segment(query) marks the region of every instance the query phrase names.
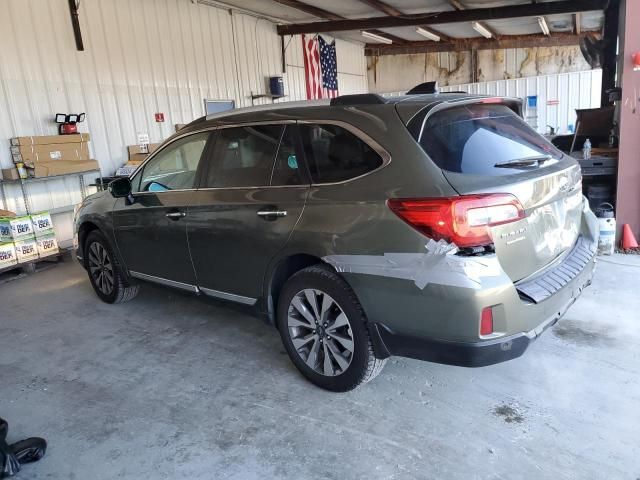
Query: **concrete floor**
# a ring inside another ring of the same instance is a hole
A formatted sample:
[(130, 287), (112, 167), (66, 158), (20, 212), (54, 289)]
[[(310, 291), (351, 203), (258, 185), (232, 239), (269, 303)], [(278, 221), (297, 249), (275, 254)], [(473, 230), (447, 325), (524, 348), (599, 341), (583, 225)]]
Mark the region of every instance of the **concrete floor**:
[(148, 284), (132, 303), (114, 306), (101, 303), (93, 293), (83, 270), (72, 260), (41, 273), (0, 285), (0, 415), (10, 422), (10, 441), (37, 434), (46, 438), (50, 446), (46, 457), (37, 464), (25, 466), (20, 479), (163, 479), (350, 479), (354, 478), (441, 479), (636, 479), (640, 477), (640, 304), (638, 285), (640, 257), (614, 255), (599, 263), (595, 281), (559, 324), (537, 341), (521, 359), (479, 370), (451, 367), (398, 358), (390, 360), (380, 377), (355, 392), (344, 394), (327, 393), (306, 382), (291, 365), (274, 330), (242, 311)]

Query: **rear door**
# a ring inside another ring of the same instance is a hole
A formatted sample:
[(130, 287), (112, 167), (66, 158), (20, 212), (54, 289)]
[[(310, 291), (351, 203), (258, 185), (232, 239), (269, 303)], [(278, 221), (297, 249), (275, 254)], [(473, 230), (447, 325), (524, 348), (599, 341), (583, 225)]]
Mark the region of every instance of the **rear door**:
[(484, 193), (510, 193), (516, 196), (526, 211), (526, 218), (513, 223), (492, 227), (493, 242), (502, 267), (514, 282), (532, 275), (572, 248), (578, 237), (582, 220), (582, 201), (580, 169), (576, 161), (563, 154), (530, 127), (506, 105), (494, 103), (474, 103), (456, 106), (443, 106), (442, 110), (430, 114), (420, 129), (409, 125), (410, 130), (417, 133), (420, 144), (433, 161), (440, 167), (449, 182), (459, 194)]
[(264, 125), (248, 125), (218, 130), (214, 146), (208, 160), (207, 172), (188, 212), (188, 238), (196, 272), (198, 285), (205, 294), (253, 305), (261, 293), (264, 274), (271, 259), (286, 243), (303, 210), (309, 189), (309, 183), (301, 160), (295, 122)]
[(186, 136), (173, 142), (154, 155), (132, 178), (132, 202), (125, 198), (118, 199), (113, 210), (115, 236), (118, 248), (130, 273), (136, 277), (190, 290), (195, 290), (195, 275), (188, 249), (186, 223), (187, 208), (194, 194), (196, 178), (201, 157), (206, 148), (210, 133), (205, 132)]

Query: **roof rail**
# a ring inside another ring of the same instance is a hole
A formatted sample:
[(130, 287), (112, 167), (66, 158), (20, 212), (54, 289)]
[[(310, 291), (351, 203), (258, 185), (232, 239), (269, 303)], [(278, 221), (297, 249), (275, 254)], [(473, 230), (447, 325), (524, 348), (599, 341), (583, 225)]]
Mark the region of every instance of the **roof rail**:
[(330, 103), (331, 106), (345, 106), (366, 105), (385, 104), (386, 102), (384, 98), (377, 94), (352, 94), (350, 95), (344, 95), (333, 98)]

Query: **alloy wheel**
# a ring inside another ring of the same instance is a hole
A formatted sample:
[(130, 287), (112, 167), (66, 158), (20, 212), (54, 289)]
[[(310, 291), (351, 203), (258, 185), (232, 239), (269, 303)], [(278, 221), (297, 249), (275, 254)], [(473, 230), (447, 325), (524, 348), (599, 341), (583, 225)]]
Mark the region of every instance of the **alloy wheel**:
[(114, 286), (114, 275), (113, 264), (107, 251), (101, 243), (97, 242), (90, 243), (88, 259), (90, 273), (98, 289), (105, 295), (109, 295), (112, 293)]
[(342, 374), (349, 366), (352, 360), (354, 351), (354, 342), (352, 329), (347, 316), (335, 300), (329, 294), (317, 289), (305, 289), (295, 294), (291, 301), (288, 310), (288, 328), (290, 337), (297, 354), (315, 372), (325, 376), (336, 376)]

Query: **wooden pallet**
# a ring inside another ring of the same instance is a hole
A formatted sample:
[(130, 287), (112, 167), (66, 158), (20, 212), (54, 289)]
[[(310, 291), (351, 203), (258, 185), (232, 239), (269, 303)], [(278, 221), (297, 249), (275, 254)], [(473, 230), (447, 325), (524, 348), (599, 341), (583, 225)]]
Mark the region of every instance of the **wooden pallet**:
[(47, 256), (47, 257), (35, 259), (31, 261), (14, 265), (0, 269), (0, 284), (21, 278), (27, 275), (42, 271), (52, 267), (64, 261), (64, 256), (70, 250), (66, 249), (61, 249), (58, 253)]

